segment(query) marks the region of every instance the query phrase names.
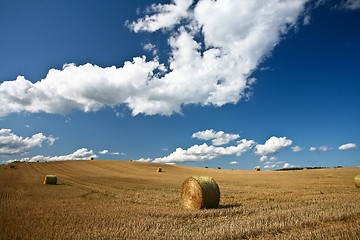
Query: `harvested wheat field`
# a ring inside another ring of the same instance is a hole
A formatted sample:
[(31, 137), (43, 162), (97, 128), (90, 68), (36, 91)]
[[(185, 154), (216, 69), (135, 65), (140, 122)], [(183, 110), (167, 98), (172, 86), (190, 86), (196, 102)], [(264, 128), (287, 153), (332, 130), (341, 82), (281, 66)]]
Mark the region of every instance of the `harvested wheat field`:
[[(360, 239), (360, 189), (354, 186), (354, 176), (360, 172), (360, 168), (346, 168), (280, 172), (270, 171), (250, 171), (209, 169), (150, 163), (92, 160), (94, 161), (73, 161), (38, 163), (17, 163), (15, 168), (2, 165), (0, 169), (0, 185), (1, 195), (0, 225), (1, 239)], [(180, 202), (180, 191), (183, 180), (191, 176), (208, 176), (213, 178), (219, 186), (221, 194), (219, 207), (215, 209), (206, 209), (191, 211), (183, 209)], [(53, 174), (57, 176), (57, 185), (44, 185), (43, 181), (46, 174)], [(158, 167), (163, 169), (162, 175), (153, 170)]]

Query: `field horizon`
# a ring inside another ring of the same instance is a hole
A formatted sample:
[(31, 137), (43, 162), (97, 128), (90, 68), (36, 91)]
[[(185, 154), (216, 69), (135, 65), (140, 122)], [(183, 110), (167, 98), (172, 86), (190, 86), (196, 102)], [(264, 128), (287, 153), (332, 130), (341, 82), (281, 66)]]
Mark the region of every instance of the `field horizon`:
[[(360, 239), (360, 189), (354, 186), (354, 176), (360, 172), (360, 167), (315, 169), (299, 171), (260, 171), (217, 169), (127, 161), (105, 160), (83, 160), (79, 161), (67, 161), (32, 163), (16, 162), (14, 168), (10, 168), (10, 164), (0, 167), (1, 207), (0, 216), (1, 234), (0, 239), (124, 239), (329, 239)], [(191, 211), (182, 209), (180, 202), (180, 190), (182, 182), (189, 176), (210, 176), (216, 181), (220, 189), (220, 208)], [(58, 185), (44, 185), (43, 181), (46, 174), (58, 175)], [(156, 172), (158, 167), (162, 168), (162, 172)]]

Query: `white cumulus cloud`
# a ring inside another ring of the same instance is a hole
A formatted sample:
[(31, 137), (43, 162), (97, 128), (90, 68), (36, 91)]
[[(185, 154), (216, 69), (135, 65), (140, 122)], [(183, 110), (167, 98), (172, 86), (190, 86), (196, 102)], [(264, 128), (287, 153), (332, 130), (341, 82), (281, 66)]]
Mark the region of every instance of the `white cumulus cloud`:
[(169, 155), (165, 157), (155, 159), (154, 162), (162, 163), (173, 162), (173, 163), (180, 162), (194, 162), (205, 161), (213, 159), (221, 156), (230, 155), (241, 156), (245, 152), (251, 149), (255, 143), (253, 140), (241, 139), (243, 140), (238, 141), (236, 146), (222, 147), (217, 147), (210, 145), (210, 146), (205, 143), (201, 145), (194, 145), (187, 149), (177, 148), (174, 152)]
[(285, 137), (277, 137), (273, 136), (269, 138), (263, 145), (259, 144), (255, 147), (255, 153), (256, 155), (265, 156), (279, 152), (280, 150), (289, 146), (292, 144), (292, 140), (288, 139)]
[(310, 147), (309, 151), (316, 151), (318, 149), (315, 147)]
[(232, 164), (238, 164), (238, 162), (236, 161), (232, 161), (228, 164), (234, 165)]
[(265, 165), (264, 168), (266, 169), (270, 169), (277, 168), (280, 166), (276, 164), (268, 164), (270, 165)]
[(291, 163), (285, 163), (283, 166), (283, 168), (292, 168), (297, 166), (294, 165), (289, 164)]
[(43, 142), (47, 142), (50, 145), (52, 145), (56, 139), (57, 138), (55, 138), (51, 136), (45, 136), (41, 133), (34, 134), (34, 135), (30, 137), (24, 137), (15, 135), (17, 134), (12, 133), (12, 129), (0, 129), (0, 155), (9, 155), (22, 154), (27, 152), (28, 151), (32, 148), (37, 147), (41, 147)]
[(262, 162), (266, 161), (268, 158), (267, 156), (262, 156), (259, 161)]
[(217, 132), (212, 129), (209, 130), (201, 131), (197, 132), (192, 135), (192, 138), (196, 138), (204, 140), (211, 140), (212, 138), (212, 144), (216, 146), (227, 144), (231, 141), (235, 140), (241, 137), (237, 134), (225, 133), (222, 131)]
[(339, 150), (346, 150), (350, 149), (357, 148), (357, 145), (353, 143), (346, 143), (348, 144), (344, 144), (340, 146), (339, 145)]
[(135, 160), (133, 161), (140, 162), (150, 162), (153, 160), (150, 158), (145, 158), (147, 159), (143, 158), (139, 158), (141, 159)]
[[(148, 115), (181, 113), (181, 107), (190, 104), (221, 106), (228, 103), (236, 103), (240, 100), (248, 98), (254, 79), (249, 76), (271, 52), (285, 34), (300, 21), (307, 0), (292, 0), (272, 1), (254, 0), (250, 1), (230, 0), (200, 0), (196, 2), (189, 0), (175, 0), (169, 4), (156, 4), (149, 7), (146, 16), (126, 25), (132, 30), (138, 32), (145, 31), (152, 32), (163, 29), (162, 33), (167, 37), (169, 46), (168, 59), (163, 63), (159, 62), (160, 57), (156, 56), (151, 61), (141, 57), (134, 57), (132, 61), (126, 61), (122, 67), (100, 67), (89, 63), (83, 65), (65, 64), (63, 69), (50, 69), (46, 77), (34, 83), (21, 76), (12, 81), (5, 81), (0, 84), (0, 117), (13, 113), (27, 112), (32, 113), (41, 112), (59, 114), (68, 113), (75, 108), (85, 112), (97, 111), (106, 107), (126, 106), (131, 110), (133, 115), (142, 114)], [(153, 45), (146, 45), (147, 50), (154, 49)]]

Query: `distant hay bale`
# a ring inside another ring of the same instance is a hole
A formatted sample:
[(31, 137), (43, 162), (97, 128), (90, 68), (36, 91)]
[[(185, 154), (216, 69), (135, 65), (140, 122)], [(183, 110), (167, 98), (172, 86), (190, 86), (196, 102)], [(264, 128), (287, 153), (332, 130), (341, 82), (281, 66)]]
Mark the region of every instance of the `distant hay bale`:
[(221, 169), (221, 167), (217, 167), (217, 169)]
[(196, 210), (206, 208), (217, 208), (219, 204), (220, 198), (220, 190), (217, 184), (212, 177), (208, 177), (203, 176), (199, 177), (188, 177), (183, 183), (181, 189), (181, 204), (184, 209), (191, 210)]
[(162, 172), (162, 168), (160, 167), (158, 167), (157, 170), (157, 172)]
[(94, 160), (94, 157), (91, 157), (90, 160)]
[(57, 184), (57, 176), (55, 175), (45, 175), (44, 182), (44, 184)]
[(255, 167), (255, 171), (260, 171), (260, 167)]
[(15, 168), (15, 163), (11, 163), (10, 166), (10, 168)]
[(354, 182), (356, 187), (359, 188), (360, 188), (360, 174), (356, 174), (358, 175), (355, 175)]
[(303, 168), (302, 170), (307, 170), (307, 168)]
[(129, 160), (131, 162), (134, 160)]

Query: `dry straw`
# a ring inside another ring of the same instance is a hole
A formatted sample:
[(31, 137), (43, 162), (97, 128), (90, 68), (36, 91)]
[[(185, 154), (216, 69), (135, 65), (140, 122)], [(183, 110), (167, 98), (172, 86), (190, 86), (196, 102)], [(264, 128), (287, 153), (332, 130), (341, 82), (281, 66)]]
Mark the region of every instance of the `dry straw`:
[(255, 171), (260, 171), (260, 167), (255, 167)]
[(360, 188), (360, 174), (356, 174), (358, 175), (355, 175), (354, 182), (356, 187), (359, 188)]
[(57, 182), (57, 176), (55, 175), (45, 175), (44, 182), (44, 184), (56, 184)]
[(196, 210), (204, 208), (217, 208), (219, 204), (220, 198), (220, 191), (218, 186), (214, 179), (210, 177), (206, 177), (202, 176), (203, 177), (190, 177), (185, 180), (182, 185), (181, 190), (181, 203), (184, 209), (191, 210)]
[(157, 170), (157, 172), (162, 172), (162, 168), (160, 167), (158, 167)]

